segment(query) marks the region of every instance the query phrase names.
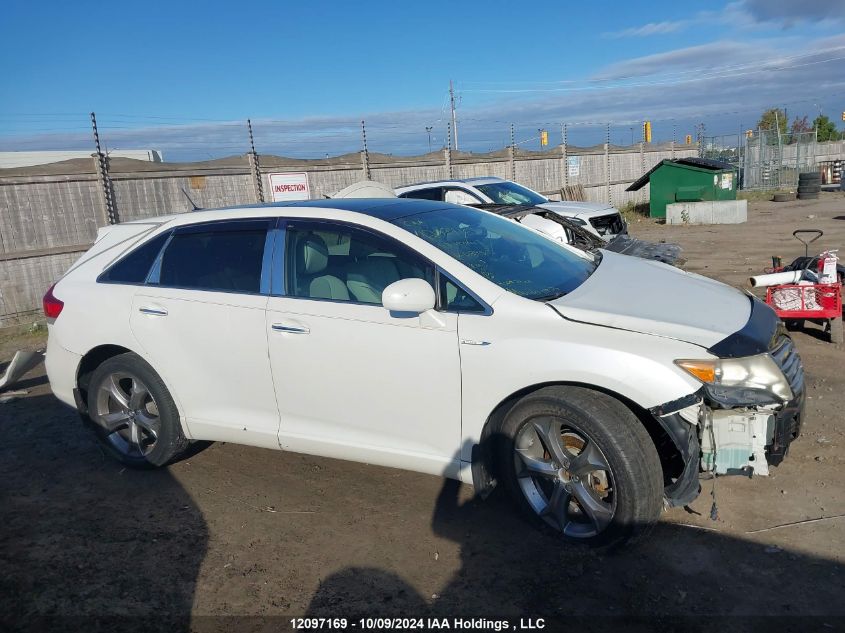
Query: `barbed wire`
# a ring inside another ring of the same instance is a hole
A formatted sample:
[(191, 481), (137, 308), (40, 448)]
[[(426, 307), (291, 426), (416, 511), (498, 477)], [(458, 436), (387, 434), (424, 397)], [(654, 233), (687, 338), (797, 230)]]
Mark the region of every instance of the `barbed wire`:
[[(105, 112), (97, 114), (103, 144), (111, 151), (138, 149), (162, 151), (169, 160), (191, 160), (197, 157), (243, 154), (249, 151), (246, 120), (226, 120), (170, 114), (142, 114)], [(621, 139), (615, 146), (634, 146), (642, 140), (642, 121), (646, 118), (654, 125), (675, 128), (681, 133), (673, 140), (668, 129), (655, 134), (655, 143), (675, 140), (680, 145), (686, 134), (683, 127), (707, 119), (709, 136), (741, 136), (745, 129), (756, 127), (756, 119), (770, 103), (755, 103), (736, 109), (686, 109), (657, 117), (602, 117), (553, 120), (549, 117), (525, 118), (513, 122), (521, 140), (516, 145), (525, 148), (539, 141), (536, 131), (543, 128), (549, 131), (551, 147), (565, 122), (570, 134), (569, 145), (586, 147), (604, 144), (605, 130), (610, 125), (611, 141)], [(344, 154), (360, 150), (360, 117), (321, 117), (310, 119), (252, 118), (256, 144), (260, 152), (299, 158)], [(0, 112), (0, 150), (32, 151), (37, 150), (75, 151), (92, 149), (88, 113), (58, 112)], [(444, 105), (440, 111), (412, 113), (405, 119), (385, 119), (386, 114), (374, 115), (366, 130), (372, 153), (423, 154), (428, 152), (427, 126), (434, 130), (431, 139), (436, 149), (445, 147), (447, 118)], [(511, 121), (502, 117), (485, 117), (482, 111), (459, 112), (458, 120), (462, 134), (462, 150), (480, 152), (502, 149), (508, 145)], [(842, 91), (816, 95), (812, 98), (794, 99), (778, 105), (795, 108), (844, 95)], [(748, 123), (720, 123), (719, 118), (750, 116)]]

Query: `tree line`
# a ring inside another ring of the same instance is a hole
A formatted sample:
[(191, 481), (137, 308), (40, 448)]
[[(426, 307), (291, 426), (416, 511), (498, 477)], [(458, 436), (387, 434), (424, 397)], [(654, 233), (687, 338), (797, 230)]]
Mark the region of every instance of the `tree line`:
[(825, 115), (820, 114), (810, 123), (807, 116), (796, 116), (790, 125), (788, 121), (786, 109), (770, 108), (762, 114), (757, 124), (757, 129), (773, 131), (777, 129), (787, 142), (799, 134), (817, 131), (817, 140), (821, 142), (842, 140), (845, 136), (845, 131), (838, 130), (836, 124)]

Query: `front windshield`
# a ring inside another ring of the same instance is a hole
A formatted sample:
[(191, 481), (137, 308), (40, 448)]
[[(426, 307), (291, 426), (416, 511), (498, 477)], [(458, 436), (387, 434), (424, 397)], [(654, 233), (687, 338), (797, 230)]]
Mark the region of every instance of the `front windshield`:
[(510, 181), (503, 181), (486, 184), (476, 185), (476, 188), (487, 196), (497, 204), (520, 205), (537, 205), (547, 203), (548, 199), (522, 186)]
[(529, 299), (546, 301), (565, 295), (581, 285), (597, 267), (599, 259), (591, 254), (575, 252), (513, 221), (491, 213), (465, 207), (450, 207), (393, 220), (395, 224), (428, 242), (492, 282), (509, 291)]

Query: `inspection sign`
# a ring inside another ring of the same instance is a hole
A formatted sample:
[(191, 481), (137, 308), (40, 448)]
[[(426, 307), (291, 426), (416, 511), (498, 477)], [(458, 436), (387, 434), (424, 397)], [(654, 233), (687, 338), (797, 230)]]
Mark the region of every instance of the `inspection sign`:
[(310, 191), (307, 172), (277, 172), (268, 174), (272, 199), (273, 202), (280, 201), (303, 200), (310, 199)]

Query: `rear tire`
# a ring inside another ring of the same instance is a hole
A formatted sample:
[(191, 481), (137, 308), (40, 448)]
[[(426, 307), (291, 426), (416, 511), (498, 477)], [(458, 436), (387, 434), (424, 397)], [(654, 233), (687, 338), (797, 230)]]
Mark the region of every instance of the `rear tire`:
[(139, 356), (133, 353), (125, 353), (105, 360), (92, 374), (88, 390), (88, 419), (95, 434), (107, 453), (125, 465), (135, 468), (149, 468), (163, 466), (174, 460), (190, 445), (182, 430), (178, 410), (169, 391), (153, 368)]
[(582, 387), (555, 386), (542, 389), (525, 397), (510, 410), (502, 424), (497, 450), (497, 463), (501, 479), (517, 504), (532, 523), (566, 541), (597, 546), (619, 544), (630, 541), (646, 533), (658, 519), (662, 509), (663, 475), (659, 457), (650, 436), (635, 415), (614, 397)]

